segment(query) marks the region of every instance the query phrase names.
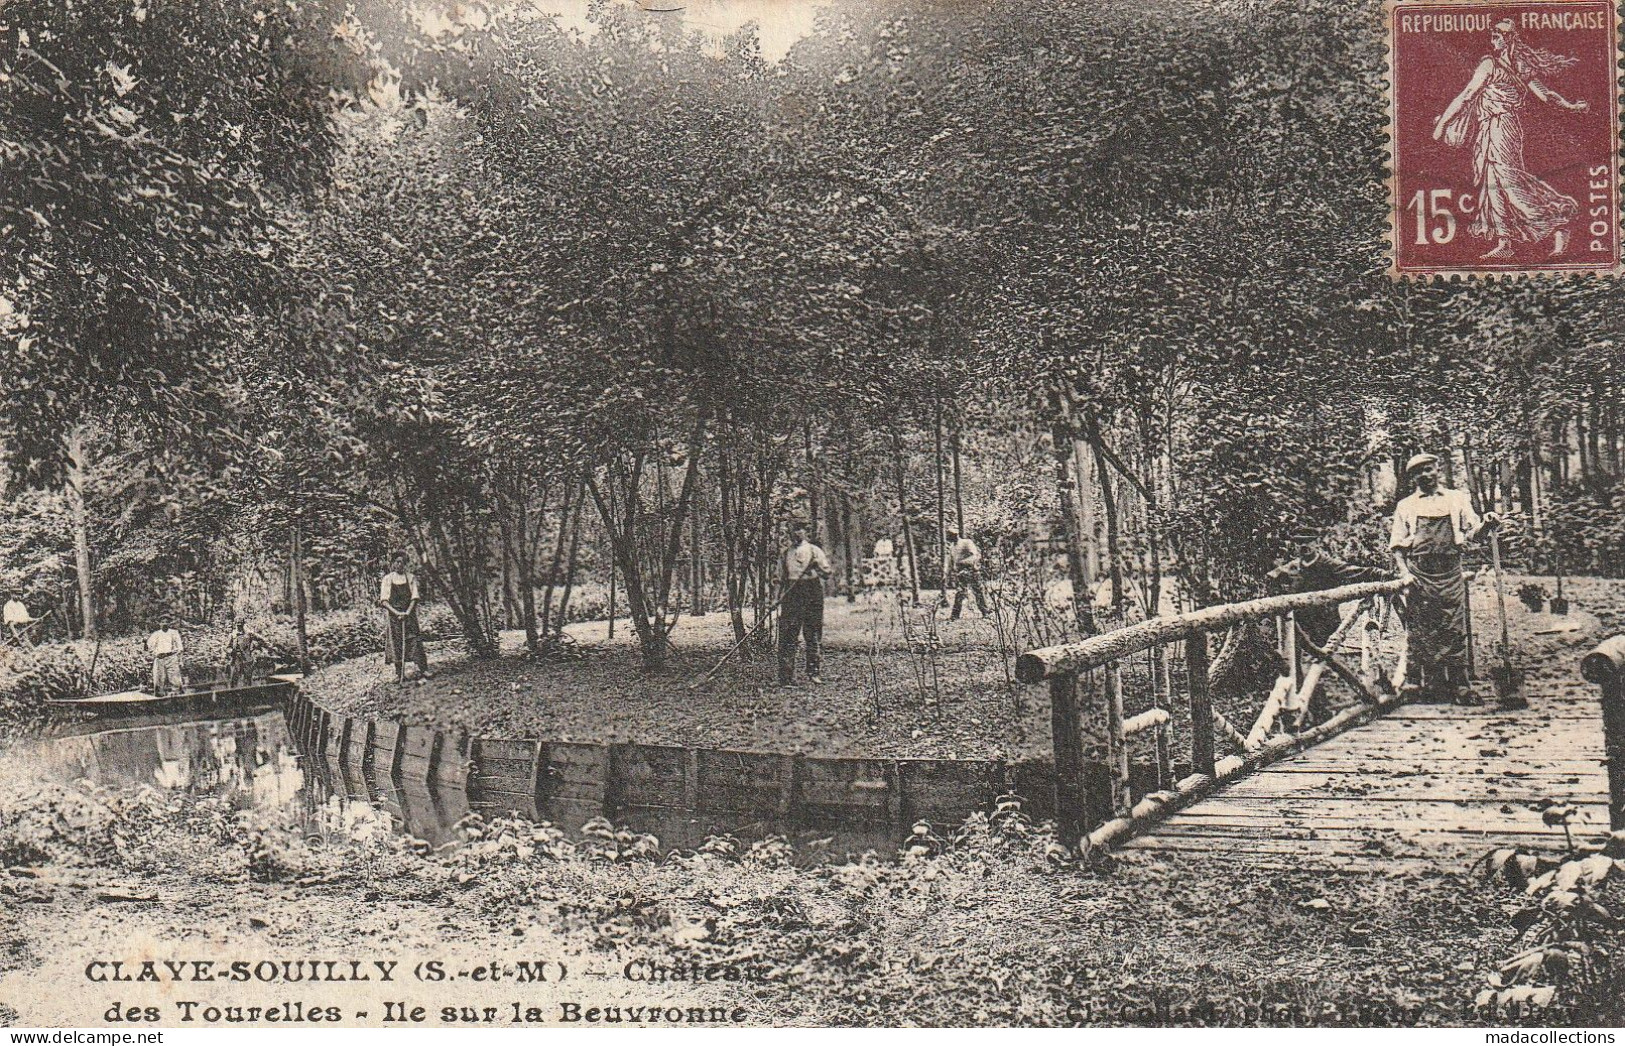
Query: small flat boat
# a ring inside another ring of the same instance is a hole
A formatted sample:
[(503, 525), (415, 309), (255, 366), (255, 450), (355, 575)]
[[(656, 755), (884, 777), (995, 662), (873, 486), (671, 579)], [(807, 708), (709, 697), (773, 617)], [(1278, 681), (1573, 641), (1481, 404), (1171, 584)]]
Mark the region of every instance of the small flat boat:
[(273, 677), (244, 686), (232, 687), (217, 686), (191, 687), (160, 696), (139, 689), (70, 699), (54, 699), (47, 702), (47, 709), (54, 714), (80, 713), (98, 718), (122, 718), (136, 716), (165, 715), (180, 712), (206, 717), (232, 714), (254, 708), (269, 708), (278, 705), (292, 690), (291, 679)]

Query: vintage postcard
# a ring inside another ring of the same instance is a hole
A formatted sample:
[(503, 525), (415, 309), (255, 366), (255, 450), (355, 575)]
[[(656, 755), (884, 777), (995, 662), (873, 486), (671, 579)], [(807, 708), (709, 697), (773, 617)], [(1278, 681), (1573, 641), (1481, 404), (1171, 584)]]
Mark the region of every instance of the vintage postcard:
[(1620, 260), (1618, 15), (1610, 0), (914, 0), (0, 0), (0, 1036), (11, 1042), (153, 1043), (253, 1029), (286, 1037), (382, 1030), (1063, 1027), (1142, 1040), (1258, 1026), (1460, 1029), (1484, 1042), (1608, 1043), (1625, 1019), (1625, 328)]

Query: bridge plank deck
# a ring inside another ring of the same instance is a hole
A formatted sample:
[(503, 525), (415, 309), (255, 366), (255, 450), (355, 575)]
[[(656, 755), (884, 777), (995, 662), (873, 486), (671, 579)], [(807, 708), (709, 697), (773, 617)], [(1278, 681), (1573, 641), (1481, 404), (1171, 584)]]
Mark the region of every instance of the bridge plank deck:
[[(1488, 675), (1489, 657), (1481, 657), (1477, 692), (1490, 703), (1480, 707), (1410, 704), (1233, 783), (1124, 844), (1126, 855), (1188, 852), (1230, 856), (1256, 863), (1410, 873), (1419, 868), (1462, 869), (1492, 847), (1556, 851), (1565, 846), (1563, 830), (1543, 823), (1542, 808), (1554, 802), (1577, 807), (1570, 827), (1577, 839), (1594, 839), (1608, 831), (1607, 779), (1600, 705), (1596, 690), (1578, 677), (1578, 660), (1602, 634), (1596, 620), (1581, 612), (1570, 616), (1563, 632), (1540, 634), (1550, 620), (1512, 611), (1518, 646), (1515, 662), (1525, 667), (1530, 708), (1512, 712), (1496, 709)], [(1482, 590), (1475, 593), (1475, 620), (1492, 620), (1493, 607)]]

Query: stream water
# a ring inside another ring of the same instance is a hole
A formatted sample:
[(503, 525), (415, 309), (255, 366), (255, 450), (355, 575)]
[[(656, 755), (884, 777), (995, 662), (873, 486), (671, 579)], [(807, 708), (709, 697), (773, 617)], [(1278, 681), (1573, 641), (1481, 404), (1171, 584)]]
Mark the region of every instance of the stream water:
[[(470, 797), (463, 789), (422, 781), (363, 778), (359, 770), (333, 765), (298, 744), (279, 707), (269, 707), (226, 718), (163, 721), (111, 720), (52, 724), (42, 734), (17, 741), (0, 752), (0, 780), (38, 781), (69, 785), (84, 782), (115, 790), (143, 788), (215, 798), (318, 837), (386, 830), (404, 832), (437, 846), (458, 841), (455, 825), (471, 811)], [(666, 849), (695, 847), (712, 835), (731, 834), (744, 841), (781, 834), (794, 843), (800, 860), (808, 863), (872, 850), (883, 855), (895, 854), (900, 831), (892, 826), (826, 828), (761, 820), (735, 824), (723, 816), (668, 809), (629, 807), (610, 813), (615, 825), (655, 835)], [(527, 817), (551, 822), (572, 833), (604, 811), (588, 804), (560, 801), (517, 811)]]

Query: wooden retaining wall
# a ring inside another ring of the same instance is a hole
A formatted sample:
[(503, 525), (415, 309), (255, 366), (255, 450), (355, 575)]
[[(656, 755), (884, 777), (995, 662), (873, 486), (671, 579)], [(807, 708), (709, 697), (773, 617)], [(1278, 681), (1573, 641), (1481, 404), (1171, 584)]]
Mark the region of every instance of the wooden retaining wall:
[(545, 807), (549, 819), (611, 815), (629, 808), (665, 809), (816, 826), (904, 826), (923, 819), (938, 825), (956, 824), (972, 812), (989, 809), (998, 796), (1012, 792), (1024, 798), (1023, 810), (1036, 820), (1054, 816), (1054, 767), (1043, 761), (839, 758), (628, 743), (597, 744), (473, 737), (395, 721), (336, 717), (294, 689), (287, 700), (286, 719), (301, 749), (317, 757), (319, 776), (350, 794), (382, 797), (385, 808), (398, 816), (435, 814), (446, 824), (473, 810), (488, 814), (514, 812), (536, 819)]

